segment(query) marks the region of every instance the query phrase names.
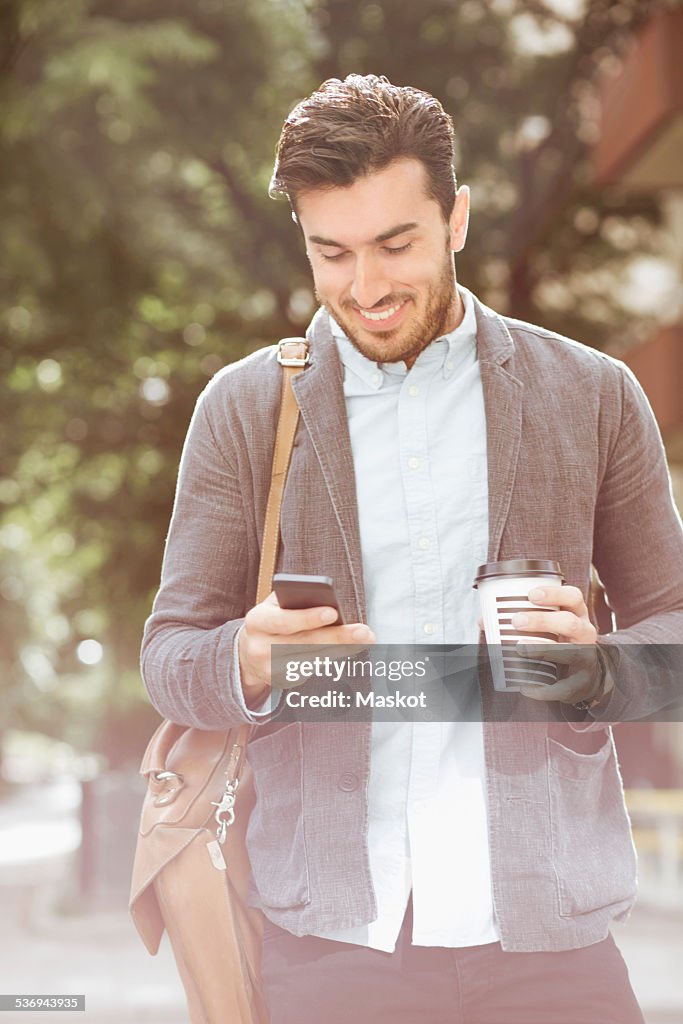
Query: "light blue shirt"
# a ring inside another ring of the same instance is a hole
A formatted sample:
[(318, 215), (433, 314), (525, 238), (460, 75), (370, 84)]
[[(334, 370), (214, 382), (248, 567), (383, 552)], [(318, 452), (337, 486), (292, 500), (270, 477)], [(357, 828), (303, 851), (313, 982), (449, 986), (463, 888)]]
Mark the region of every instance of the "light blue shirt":
[[(476, 323), (471, 293), (460, 288), (465, 307), (464, 319), (455, 330), (429, 344), (408, 371), (404, 362), (377, 365), (358, 352), (332, 318), (331, 325), (344, 367), (344, 389), (354, 463), (368, 621), (379, 643), (479, 643), (477, 594), (471, 587), (477, 566), (487, 560), (488, 500), (485, 415), (476, 344)], [(494, 922), (488, 847), (483, 736), (481, 723), (373, 723), (369, 803), (369, 857), (378, 907), (378, 919), (366, 926), (320, 933), (324, 937), (393, 951), (412, 888), (414, 910), (413, 943), (420, 945), (461, 946), (497, 941), (499, 936)]]

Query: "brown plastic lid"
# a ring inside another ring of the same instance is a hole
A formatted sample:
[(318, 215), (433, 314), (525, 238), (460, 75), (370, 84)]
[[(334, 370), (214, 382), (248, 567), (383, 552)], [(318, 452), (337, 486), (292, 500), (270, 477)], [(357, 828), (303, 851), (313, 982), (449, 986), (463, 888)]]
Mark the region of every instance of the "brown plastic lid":
[(553, 560), (539, 559), (510, 559), (502, 561), (486, 563), (478, 567), (473, 585), (475, 589), (479, 583), (489, 579), (509, 576), (530, 577), (556, 575), (564, 583), (564, 578), (558, 562)]

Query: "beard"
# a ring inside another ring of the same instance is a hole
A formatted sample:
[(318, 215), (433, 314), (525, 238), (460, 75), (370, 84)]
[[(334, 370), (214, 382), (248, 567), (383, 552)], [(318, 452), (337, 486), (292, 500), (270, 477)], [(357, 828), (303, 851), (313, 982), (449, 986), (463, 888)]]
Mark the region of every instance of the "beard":
[[(316, 298), (336, 321), (355, 348), (364, 356), (374, 362), (391, 363), (403, 361), (411, 364), (423, 350), (434, 340), (452, 329), (457, 307), (457, 296), (451, 250), (448, 246), (439, 279), (428, 288), (424, 311), (412, 322), (387, 331), (373, 331), (370, 338), (360, 337), (344, 310), (357, 308), (357, 304), (347, 299), (338, 309), (316, 291)], [(414, 300), (412, 293), (396, 292), (389, 294), (380, 301), (383, 308)]]

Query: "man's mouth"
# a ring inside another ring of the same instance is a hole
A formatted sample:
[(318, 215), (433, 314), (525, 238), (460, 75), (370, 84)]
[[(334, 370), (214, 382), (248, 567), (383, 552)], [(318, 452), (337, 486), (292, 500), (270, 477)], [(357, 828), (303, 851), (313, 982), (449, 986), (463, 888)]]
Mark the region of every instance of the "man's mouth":
[(367, 310), (360, 307), (354, 307), (361, 317), (372, 322), (380, 322), (388, 320), (396, 314), (405, 304), (409, 300), (405, 299), (400, 302), (384, 309), (380, 310)]

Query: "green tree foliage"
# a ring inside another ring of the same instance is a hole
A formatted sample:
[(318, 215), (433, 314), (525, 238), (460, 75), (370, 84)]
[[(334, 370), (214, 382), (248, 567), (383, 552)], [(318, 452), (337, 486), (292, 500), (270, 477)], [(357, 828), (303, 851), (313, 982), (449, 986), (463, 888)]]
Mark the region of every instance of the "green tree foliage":
[[(0, 239), (4, 315), (1, 320), (4, 441), (0, 455), (0, 498), (3, 502), (0, 670), (5, 724), (33, 725), (81, 743), (93, 742), (93, 726), (102, 710), (142, 695), (135, 668), (141, 628), (158, 576), (180, 448), (196, 396), (215, 370), (278, 334), (294, 283), (306, 275), (286, 211), (266, 198), (266, 187), (282, 111), (309, 87), (303, 9), (287, 4), (90, 2), (64, 0), (50, 4), (19, 2), (4, 8), (1, 92)], [(104, 645), (102, 664), (85, 669), (75, 656), (80, 642), (91, 637)]]
[[(286, 205), (266, 198), (275, 142), (287, 110), (325, 77), (372, 71), (430, 90), (443, 99), (457, 120), (459, 177), (473, 185), (474, 211), (471, 242), (459, 265), (463, 281), (497, 304), (598, 344), (623, 324), (624, 315), (607, 290), (596, 307), (584, 300), (578, 265), (589, 279), (595, 267), (609, 262), (614, 274), (652, 229), (649, 203), (634, 213), (619, 198), (596, 195), (583, 169), (593, 116), (591, 82), (596, 65), (614, 60), (620, 37), (651, 5), (630, 0), (576, 4), (569, 15), (549, 2), (453, 0), (350, 2), (346, 0), (63, 0), (6, 0), (0, 9), (0, 359), (4, 430), (0, 458), (0, 727), (35, 727), (84, 747), (98, 745), (114, 761), (138, 751), (150, 725), (136, 668), (141, 627), (156, 587), (180, 448), (196, 396), (218, 367), (285, 334), (300, 332), (313, 304), (305, 258)], [(610, 219), (631, 231), (631, 249), (602, 228)], [(93, 640), (102, 645), (103, 659), (94, 665), (98, 649), (78, 645)]]

